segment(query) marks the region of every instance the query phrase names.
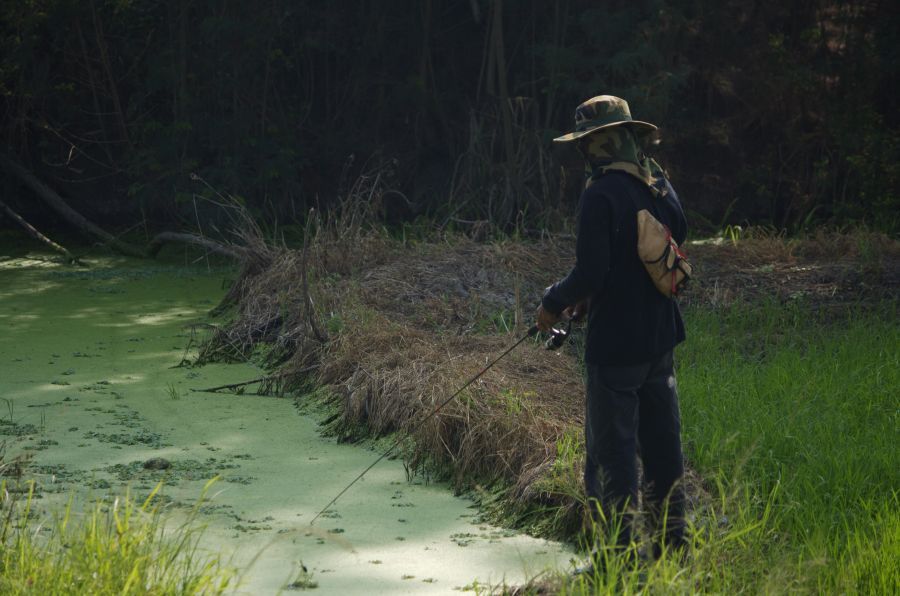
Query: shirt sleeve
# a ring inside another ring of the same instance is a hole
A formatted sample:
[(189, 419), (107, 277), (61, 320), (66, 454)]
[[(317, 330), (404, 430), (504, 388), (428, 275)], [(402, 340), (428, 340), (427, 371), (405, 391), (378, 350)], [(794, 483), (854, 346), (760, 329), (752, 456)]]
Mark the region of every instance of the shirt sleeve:
[(542, 305), (545, 310), (558, 315), (566, 308), (594, 295), (602, 288), (609, 268), (610, 260), (610, 236), (611, 228), (609, 202), (605, 196), (588, 192), (583, 193), (580, 203), (576, 245), (576, 262), (573, 268), (565, 278), (547, 288), (542, 300)]

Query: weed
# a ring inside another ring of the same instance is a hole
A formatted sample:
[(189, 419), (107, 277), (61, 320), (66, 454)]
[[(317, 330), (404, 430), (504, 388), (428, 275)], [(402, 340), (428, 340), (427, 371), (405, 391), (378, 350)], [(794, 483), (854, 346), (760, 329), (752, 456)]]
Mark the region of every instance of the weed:
[(723, 237), (731, 242), (733, 246), (737, 246), (742, 236), (743, 232), (743, 228), (738, 225), (726, 225), (722, 232)]
[[(33, 482), (26, 498), (17, 502), (8, 497), (1, 506), (6, 509), (0, 522), (0, 593), (12, 595), (41, 593), (48, 594), (223, 594), (233, 582), (234, 574), (221, 566), (218, 560), (201, 556), (197, 548), (199, 535), (190, 522), (172, 530), (166, 529), (155, 503), (160, 485), (140, 504), (127, 495), (115, 499), (111, 504), (95, 503), (82, 516), (74, 511), (72, 498), (60, 518), (49, 524), (40, 524), (40, 533), (33, 526), (37, 522), (32, 507), (34, 488)], [(8, 494), (4, 480), (3, 493)]]
[(518, 391), (511, 388), (507, 388), (500, 393), (500, 398), (505, 406), (506, 412), (511, 416), (516, 416), (520, 414), (527, 405), (528, 401), (537, 397), (534, 391)]
[(326, 327), (327, 331), (331, 334), (338, 334), (343, 328), (344, 324), (340, 315), (332, 313), (332, 314), (326, 321)]
[(477, 318), (474, 324), (475, 331), (482, 334), (510, 333), (515, 325), (515, 313), (505, 310), (497, 310), (482, 317)]
[(318, 582), (313, 579), (313, 574), (307, 570), (306, 567), (301, 560), (298, 564), (299, 569), (296, 575), (287, 585), (285, 589), (292, 590), (306, 590), (318, 588)]

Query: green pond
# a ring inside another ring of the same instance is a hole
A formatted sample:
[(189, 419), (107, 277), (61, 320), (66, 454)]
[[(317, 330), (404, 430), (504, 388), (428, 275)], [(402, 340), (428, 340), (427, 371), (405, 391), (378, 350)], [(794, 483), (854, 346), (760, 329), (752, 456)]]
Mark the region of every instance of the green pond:
[[(401, 461), (383, 461), (355, 486), (309, 532), (308, 525), (315, 513), (377, 456), (361, 446), (339, 445), (320, 436), (315, 418), (299, 412), (292, 400), (246, 395), (195, 393), (194, 389), (248, 380), (264, 373), (248, 363), (178, 368), (191, 337), (191, 324), (206, 322), (206, 314), (224, 293), (223, 282), (233, 272), (195, 265), (102, 258), (91, 260), (89, 268), (65, 267), (30, 256), (0, 256), (0, 441), (6, 442), (6, 457), (27, 453), (32, 459), (26, 475), (36, 479), (39, 515), (54, 516), (74, 494), (77, 505), (126, 493), (145, 497), (161, 478), (166, 480), (163, 497), (172, 524), (186, 517), (212, 476), (222, 475), (207, 493), (199, 521), (206, 526), (200, 547), (223, 556), (240, 572), (239, 594), (274, 594), (290, 583), (305, 564), (322, 594), (449, 593), (476, 583), (518, 582), (551, 567), (566, 566), (573, 553), (566, 547), (483, 524), (471, 502), (453, 495), (446, 485), (407, 480)], [(143, 468), (144, 461), (164, 457), (172, 466), (164, 471)]]

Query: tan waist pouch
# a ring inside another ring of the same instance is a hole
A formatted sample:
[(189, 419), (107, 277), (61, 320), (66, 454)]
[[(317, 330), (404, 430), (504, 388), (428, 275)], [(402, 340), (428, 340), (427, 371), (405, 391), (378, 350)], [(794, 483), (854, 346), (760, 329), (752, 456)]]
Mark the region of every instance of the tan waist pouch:
[(638, 239), (637, 252), (654, 284), (659, 291), (667, 297), (674, 297), (685, 287), (693, 272), (693, 268), (673, 238), (669, 229), (655, 218), (648, 210), (644, 209), (637, 212), (637, 233)]

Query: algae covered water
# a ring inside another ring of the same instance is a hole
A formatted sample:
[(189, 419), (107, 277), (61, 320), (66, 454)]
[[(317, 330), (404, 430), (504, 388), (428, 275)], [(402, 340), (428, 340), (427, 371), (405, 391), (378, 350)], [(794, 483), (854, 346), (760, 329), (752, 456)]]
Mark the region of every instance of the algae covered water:
[(72, 494), (78, 503), (130, 493), (141, 499), (162, 479), (166, 482), (161, 496), (174, 524), (196, 505), (208, 480), (218, 475), (199, 508), (204, 525), (201, 548), (229, 559), (243, 578), (238, 593), (263, 594), (316, 585), (316, 593), (446, 593), (469, 586), (521, 581), (551, 567), (565, 565), (571, 554), (563, 546), (479, 523), (472, 502), (453, 496), (445, 485), (408, 482), (400, 461), (382, 461), (308, 531), (309, 519), (375, 457), (374, 451), (321, 438), (315, 419), (299, 413), (291, 400), (245, 395), (196, 393), (192, 389), (244, 381), (264, 374), (249, 364), (219, 364), (200, 367), (179, 366), (198, 324), (223, 294), (222, 284), (229, 271), (118, 259), (95, 261), (89, 269), (72, 269), (29, 258), (0, 260), (0, 440), (6, 441), (7, 458), (21, 453), (31, 456), (26, 475), (36, 480), (39, 511), (51, 516), (61, 511)]

